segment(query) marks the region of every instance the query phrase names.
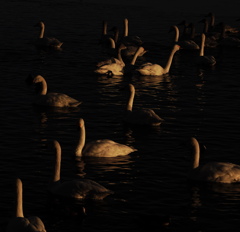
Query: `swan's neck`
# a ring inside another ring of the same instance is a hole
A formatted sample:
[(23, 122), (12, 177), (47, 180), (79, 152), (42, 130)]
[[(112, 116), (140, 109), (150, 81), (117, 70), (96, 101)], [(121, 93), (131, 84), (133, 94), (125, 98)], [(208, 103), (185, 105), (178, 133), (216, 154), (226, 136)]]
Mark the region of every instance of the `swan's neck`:
[(116, 29), (114, 33), (114, 42), (117, 43), (118, 42), (119, 34), (119, 29)]
[(124, 48), (119, 47), (117, 55), (118, 60), (124, 65), (125, 65), (124, 61), (123, 61), (121, 53), (123, 49)]
[(75, 156), (82, 156), (82, 151), (85, 144), (86, 135), (85, 126), (83, 125), (81, 126), (80, 127), (80, 131), (79, 140), (75, 150)]
[(166, 65), (164, 69), (164, 74), (168, 73), (170, 69), (174, 55), (177, 50), (179, 50), (179, 46), (177, 45), (175, 45), (171, 52)]
[(133, 104), (135, 93), (135, 89), (131, 84), (129, 87), (130, 92), (129, 90), (129, 96), (126, 109), (128, 111), (132, 111)]
[(43, 80), (42, 78), (41, 82), (42, 86), (40, 93), (40, 95), (46, 95), (47, 93), (47, 83), (44, 78)]
[(16, 213), (15, 211), (16, 215), (14, 216), (19, 217), (24, 217), (23, 212), (22, 192), (22, 183), (20, 179), (17, 179), (16, 182)]
[(209, 27), (207, 20), (205, 20), (204, 25), (203, 32), (205, 35), (208, 31), (208, 27)]
[(194, 39), (195, 35), (195, 32), (196, 30), (194, 25), (192, 25), (191, 28), (191, 32), (190, 39)]
[(41, 22), (40, 35), (39, 33), (39, 38), (43, 38), (44, 36), (45, 29), (45, 25), (42, 23)]
[(177, 43), (179, 39), (179, 31), (178, 27), (174, 25), (175, 26), (173, 26), (175, 31), (175, 35), (174, 42)]
[(199, 166), (200, 154), (200, 149), (199, 144), (197, 140), (193, 138), (192, 140), (193, 152), (193, 156), (192, 169), (194, 169), (198, 167)]
[(141, 48), (140, 46), (135, 53), (132, 59), (130, 64), (133, 65), (135, 65), (137, 59), (140, 54), (143, 50), (142, 46)]
[(52, 181), (55, 182), (59, 181), (60, 179), (61, 162), (61, 148), (59, 143), (55, 141), (54, 140), (55, 152), (56, 152), (55, 157), (55, 164), (53, 177)]
[(114, 39), (110, 38), (109, 37), (110, 44), (110, 48), (115, 49), (116, 47), (116, 45)]
[(102, 35), (107, 35), (107, 22), (105, 21), (103, 21), (102, 30)]
[(125, 18), (124, 21), (124, 32), (123, 36), (125, 37), (128, 36), (128, 32), (129, 34), (128, 29), (128, 19)]
[(212, 30), (214, 28), (215, 22), (215, 15), (213, 14), (211, 14), (210, 25)]
[(205, 34), (202, 34), (201, 37), (201, 43), (200, 52), (200, 56), (204, 56), (204, 52), (205, 40)]

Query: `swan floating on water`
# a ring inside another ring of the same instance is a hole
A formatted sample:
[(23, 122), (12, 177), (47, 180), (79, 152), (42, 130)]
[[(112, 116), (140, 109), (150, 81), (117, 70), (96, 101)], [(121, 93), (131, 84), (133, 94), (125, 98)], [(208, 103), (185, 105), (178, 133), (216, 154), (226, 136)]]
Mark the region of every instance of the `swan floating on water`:
[(193, 148), (193, 158), (192, 169), (189, 174), (189, 179), (192, 180), (208, 182), (223, 183), (240, 183), (240, 165), (235, 164), (226, 162), (210, 162), (204, 165), (200, 166), (199, 167), (200, 155), (200, 147), (198, 142), (196, 138), (191, 138), (191, 144)]
[(129, 91), (129, 97), (128, 99), (126, 108), (124, 118), (123, 120), (127, 123), (139, 125), (146, 125), (157, 126), (161, 124), (164, 120), (157, 115), (152, 109), (145, 109), (145, 108), (133, 110), (133, 105), (135, 93), (135, 87), (131, 84), (128, 85)]
[(58, 141), (55, 140), (54, 143), (55, 153), (56, 151), (55, 158), (55, 163), (53, 179), (52, 180), (49, 187), (49, 191), (54, 195), (65, 198), (80, 200), (92, 199), (93, 200), (101, 200), (108, 196), (108, 195), (113, 194), (113, 192), (93, 180), (81, 178), (67, 181), (61, 182), (60, 178), (61, 166), (61, 147)]
[(174, 45), (172, 50), (170, 54), (166, 65), (163, 68), (161, 65), (157, 64), (149, 63), (145, 63), (141, 65), (135, 71), (141, 75), (152, 76), (160, 76), (168, 73), (170, 69), (173, 59), (174, 55), (180, 48), (180, 46), (178, 45)]
[(34, 77), (32, 81), (33, 84), (41, 83), (41, 89), (40, 93), (37, 94), (35, 98), (34, 104), (42, 106), (57, 107), (76, 107), (83, 103), (65, 94), (61, 93), (54, 93), (52, 92), (48, 93), (47, 90), (47, 83), (43, 76), (39, 75), (38, 75)]
[(10, 219), (6, 232), (15, 232), (19, 231), (24, 232), (46, 232), (46, 230), (44, 224), (40, 218), (36, 216), (33, 216), (26, 218), (23, 213), (23, 200), (22, 191), (23, 193), (22, 187), (22, 183), (21, 179), (17, 178), (16, 181), (16, 206), (15, 217), (11, 219)]
[(79, 141), (75, 151), (75, 155), (79, 157), (79, 156), (88, 157), (111, 157), (124, 156), (138, 150), (129, 146), (115, 142), (115, 141), (107, 139), (103, 139), (92, 141), (86, 144), (85, 143), (85, 139), (86, 135), (84, 121), (81, 117), (79, 120), (79, 124), (80, 132)]
[(44, 50), (49, 49), (57, 50), (61, 50), (61, 45), (62, 47), (63, 42), (61, 42), (57, 39), (53, 37), (48, 37), (44, 36), (45, 30), (45, 24), (41, 21), (34, 26), (39, 27), (40, 27), (40, 32), (39, 37), (35, 44), (37, 48), (44, 49)]

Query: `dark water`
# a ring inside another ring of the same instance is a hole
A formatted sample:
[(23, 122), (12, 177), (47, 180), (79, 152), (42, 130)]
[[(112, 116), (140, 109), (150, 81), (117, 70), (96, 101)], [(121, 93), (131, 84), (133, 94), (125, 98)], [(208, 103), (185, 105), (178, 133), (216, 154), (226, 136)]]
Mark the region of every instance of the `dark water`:
[[(207, 12), (201, 9), (196, 12), (185, 13), (176, 9), (171, 12), (152, 7), (119, 5), (117, 6), (73, 1), (5, 1), (1, 7), (0, 28), (0, 58), (1, 76), (0, 80), (1, 102), (0, 123), (1, 127), (0, 212), (0, 230), (4, 232), (8, 219), (12, 216), (14, 204), (14, 177), (22, 178), (24, 191), (24, 216), (37, 215), (44, 221), (47, 231), (139, 231), (139, 222), (135, 220), (137, 214), (170, 214), (172, 219), (172, 231), (234, 231), (240, 224), (240, 186), (192, 185), (186, 181), (186, 174), (190, 163), (189, 148), (186, 142), (190, 136), (195, 136), (208, 147), (202, 158), (202, 162), (215, 161), (226, 161), (239, 163), (239, 138), (240, 60), (238, 48), (214, 52), (217, 58), (217, 66), (213, 69), (199, 69), (193, 64), (191, 54), (178, 53), (174, 59), (170, 74), (163, 77), (140, 77), (136, 76), (107, 78), (94, 75), (92, 71), (96, 62), (101, 60), (102, 54), (98, 43), (101, 33), (102, 20), (107, 20), (111, 26), (122, 25), (123, 18), (128, 16), (131, 34), (137, 34), (146, 42), (149, 51), (145, 58), (163, 65), (166, 61), (169, 51), (168, 46), (174, 35), (168, 33), (170, 26), (184, 19), (197, 23)], [(62, 144), (62, 179), (67, 180), (75, 177), (80, 169), (72, 158), (74, 148), (78, 139), (76, 124), (80, 117), (84, 118), (87, 132), (87, 142), (94, 139), (107, 138), (133, 146), (139, 150), (130, 156), (117, 158), (85, 160), (84, 172), (86, 177), (95, 180), (112, 190), (116, 193), (100, 202), (86, 204), (87, 216), (83, 222), (77, 217), (49, 206), (46, 191), (52, 172), (54, 154), (50, 146), (52, 139), (56, 139)], [(46, 78), (50, 91), (62, 92), (84, 102), (78, 111), (63, 110), (55, 111), (39, 109), (32, 107), (33, 89), (25, 84), (25, 80), (29, 73), (39, 73)], [(123, 125), (121, 118), (126, 99), (123, 87), (129, 82), (134, 83), (136, 90), (135, 106), (153, 108), (165, 121), (160, 127), (152, 128), (131, 127)], [(64, 43), (62, 52), (46, 54), (37, 52), (32, 43), (39, 33), (34, 26), (40, 19), (46, 22), (46, 35), (58, 37)], [(239, 15), (221, 13), (216, 19), (238, 27), (240, 23), (235, 21)]]

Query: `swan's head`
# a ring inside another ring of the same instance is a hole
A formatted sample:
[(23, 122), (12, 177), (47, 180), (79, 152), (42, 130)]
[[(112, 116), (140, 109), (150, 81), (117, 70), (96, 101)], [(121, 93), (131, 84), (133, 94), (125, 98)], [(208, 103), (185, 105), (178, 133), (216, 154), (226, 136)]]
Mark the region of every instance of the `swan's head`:
[(44, 23), (45, 22), (41, 21), (39, 22), (33, 26), (37, 27), (44, 27)]
[(174, 51), (176, 51), (180, 50), (181, 47), (177, 44), (175, 44), (173, 48)]
[(81, 118), (80, 118), (78, 123), (79, 127), (79, 128), (83, 128), (84, 126), (84, 120)]
[(176, 25), (172, 25), (169, 30), (168, 32), (170, 33), (179, 29), (178, 28)]
[(129, 91), (130, 93), (135, 92), (135, 88), (133, 84), (129, 84), (128, 87), (129, 87)]
[(34, 77), (32, 82), (35, 83), (39, 83), (43, 81), (45, 79), (40, 75), (38, 75)]

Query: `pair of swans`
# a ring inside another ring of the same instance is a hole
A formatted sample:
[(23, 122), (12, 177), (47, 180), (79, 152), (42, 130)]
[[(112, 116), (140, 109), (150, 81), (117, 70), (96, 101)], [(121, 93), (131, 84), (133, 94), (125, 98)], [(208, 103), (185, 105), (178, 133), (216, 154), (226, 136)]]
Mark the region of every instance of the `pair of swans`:
[(146, 109), (144, 108), (133, 110), (133, 105), (135, 94), (135, 89), (134, 85), (130, 84), (128, 86), (128, 90), (129, 96), (127, 102), (125, 113), (123, 120), (125, 122), (130, 124), (141, 125), (159, 126), (164, 120), (153, 111), (155, 110), (150, 109)]
[(136, 69), (136, 72), (141, 75), (150, 76), (160, 76), (169, 73), (169, 71), (171, 67), (174, 55), (180, 48), (180, 46), (176, 44), (177, 45), (174, 45), (172, 50), (171, 51), (166, 64), (165, 67), (162, 66), (158, 64), (148, 62), (141, 65)]
[(41, 84), (41, 88), (39, 92), (35, 97), (34, 104), (41, 106), (56, 107), (76, 107), (80, 105), (82, 103), (81, 102), (65, 94), (61, 93), (56, 93), (52, 92), (48, 93), (47, 90), (47, 83), (43, 76), (39, 75), (37, 75), (30, 81), (34, 84), (38, 84), (39, 83)]
[(38, 48), (46, 50), (46, 49), (49, 50), (53, 49), (54, 50), (61, 50), (61, 45), (62, 47), (63, 42), (61, 42), (57, 39), (53, 37), (48, 37), (44, 36), (45, 30), (45, 24), (41, 21), (34, 26), (39, 27), (40, 27), (40, 31), (38, 39), (35, 44)]
[(207, 182), (222, 183), (230, 184), (231, 183), (240, 183), (240, 165), (235, 164), (226, 162), (211, 162), (204, 164), (206, 165), (199, 166), (200, 156), (200, 147), (198, 142), (196, 138), (191, 138), (191, 143), (193, 150), (193, 160), (191, 170), (189, 174), (189, 178), (190, 180)]
[(91, 200), (102, 200), (109, 195), (114, 193), (112, 191), (108, 189), (96, 182), (92, 180), (83, 178), (75, 179), (67, 181), (61, 182), (60, 178), (61, 166), (61, 147), (58, 141), (54, 140), (55, 155), (55, 159), (54, 174), (51, 182), (49, 188), (50, 193), (54, 194), (53, 195), (69, 199), (84, 200), (90, 199)]
[(15, 217), (11, 219), (10, 219), (6, 232), (15, 232), (19, 231), (24, 232), (46, 232), (46, 230), (44, 224), (40, 218), (36, 216), (33, 216), (26, 218), (23, 213), (23, 196), (22, 191), (23, 193), (22, 187), (22, 183), (21, 179), (17, 178), (16, 181), (16, 200), (15, 213)]
[(84, 121), (81, 117), (79, 120), (79, 126), (80, 132), (79, 141), (75, 150), (75, 156), (78, 157), (111, 157), (124, 156), (129, 154), (137, 150), (129, 146), (122, 144), (116, 142), (108, 139), (103, 139), (92, 141), (86, 144), (85, 143), (86, 134)]
[(123, 44), (121, 44), (118, 49), (117, 58), (114, 58), (114, 57), (101, 62), (97, 64), (97, 67), (94, 72), (98, 74), (102, 74), (104, 75), (110, 73), (115, 76), (122, 76), (126, 74), (128, 74), (132, 72), (138, 56), (143, 52), (145, 51), (143, 47), (139, 47), (135, 53), (130, 63), (131, 64), (125, 64), (125, 63), (122, 58), (121, 54), (122, 50), (126, 49), (126, 46)]

